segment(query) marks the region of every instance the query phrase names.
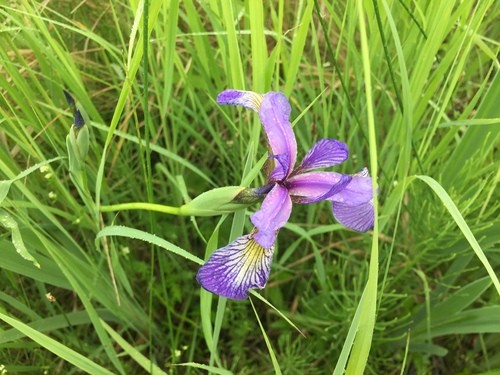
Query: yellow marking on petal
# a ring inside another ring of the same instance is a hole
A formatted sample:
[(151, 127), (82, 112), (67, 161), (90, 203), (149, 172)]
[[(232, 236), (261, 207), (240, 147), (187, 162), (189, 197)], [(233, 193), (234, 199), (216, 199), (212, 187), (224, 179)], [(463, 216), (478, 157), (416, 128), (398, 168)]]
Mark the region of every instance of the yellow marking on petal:
[(257, 112), (261, 109), (260, 108), (263, 98), (263, 96), (259, 94), (254, 94), (256, 95), (252, 95), (251, 99), (253, 104), (253, 106)]
[(245, 235), (238, 238), (226, 246), (216, 250), (198, 272), (197, 277), (198, 282), (206, 289), (213, 293), (226, 297), (239, 300), (247, 298), (249, 289), (262, 289), (266, 284), (269, 276), (274, 249), (274, 245), (270, 248), (264, 248), (255, 241), (252, 236), (254, 232), (251, 234)]
[(235, 283), (240, 284), (244, 283), (245, 278), (252, 277), (251, 284), (259, 284), (259, 272), (266, 268), (266, 250), (270, 250), (262, 247), (252, 238), (244, 245), (241, 256), (242, 264), (240, 269), (235, 277)]
[(250, 91), (243, 91), (244, 93), (242, 97), (241, 96), (241, 101), (245, 103), (243, 105), (254, 110), (254, 111), (259, 112), (261, 104), (263, 99), (263, 95)]

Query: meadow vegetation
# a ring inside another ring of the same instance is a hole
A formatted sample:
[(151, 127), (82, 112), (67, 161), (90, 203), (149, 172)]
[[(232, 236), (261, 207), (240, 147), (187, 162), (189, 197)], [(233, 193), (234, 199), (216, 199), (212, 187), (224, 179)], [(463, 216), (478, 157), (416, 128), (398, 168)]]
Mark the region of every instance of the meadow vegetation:
[[(492, 0), (223, 1), (208, 0), (0, 1), (0, 373), (95, 374), (107, 373), (322, 374), (499, 374), (500, 368), (500, 262), (499, 129), (500, 117), (499, 30), (500, 3)], [(202, 261), (214, 250), (252, 228), (248, 217), (259, 204), (232, 213), (207, 217), (192, 217), (148, 209), (147, 202), (176, 208), (213, 188), (237, 185), (255, 187), (265, 184), (267, 148), (260, 122), (252, 112), (215, 104), (216, 95), (226, 88), (284, 92), (290, 99), (299, 158), (319, 139), (329, 137), (348, 143), (351, 157), (335, 171), (349, 173), (367, 166), (377, 183), (377, 222), (373, 231), (361, 234), (347, 230), (333, 220), (330, 204), (295, 205), (289, 223), (280, 231), (269, 285), (244, 301), (225, 300), (201, 290), (194, 277)], [(72, 94), (89, 130), (89, 151), (80, 165), (69, 159), (66, 137), (73, 131), (74, 114), (65, 99), (64, 90)]]

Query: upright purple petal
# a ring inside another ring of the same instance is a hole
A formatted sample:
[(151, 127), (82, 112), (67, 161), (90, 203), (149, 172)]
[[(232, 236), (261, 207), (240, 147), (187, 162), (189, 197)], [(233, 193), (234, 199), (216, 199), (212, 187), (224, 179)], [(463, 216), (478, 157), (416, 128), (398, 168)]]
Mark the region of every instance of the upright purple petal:
[(197, 276), (197, 280), (203, 288), (211, 292), (219, 295), (225, 297), (238, 300), (244, 299), (248, 297), (248, 291), (255, 288), (262, 289), (266, 285), (269, 275), (274, 251), (274, 247), (266, 248), (261, 247), (252, 237), (251, 234), (240, 237), (226, 246), (215, 251), (206, 262), (199, 270)]
[(374, 215), (373, 200), (354, 206), (344, 203), (336, 202), (332, 202), (333, 214), (337, 221), (338, 221), (343, 225), (358, 232), (365, 232), (372, 228), (374, 224)]
[(280, 158), (276, 164), (271, 176), (273, 181), (280, 181), (287, 177), (291, 172), (296, 161), (297, 147), (295, 137), (289, 119), (291, 108), (289, 102), (284, 94), (277, 92), (269, 92), (264, 95), (260, 106), (259, 117), (266, 133), (273, 156)]
[(281, 182), (287, 177), (290, 164), (290, 155), (286, 154), (282, 154), (278, 155), (269, 155), (269, 159), (274, 159), (274, 168), (271, 172), (268, 177), (268, 181), (273, 182)]
[(285, 182), (293, 202), (298, 203), (311, 203), (316, 202), (330, 198), (331, 196), (340, 192), (350, 183), (352, 177), (348, 175), (331, 172), (310, 172), (292, 176)]
[(263, 96), (259, 94), (249, 91), (235, 90), (226, 90), (220, 93), (217, 97), (217, 104), (237, 105), (242, 106), (246, 108), (251, 109), (257, 112), (259, 111)]
[(311, 148), (304, 158), (297, 170), (301, 171), (334, 166), (347, 160), (349, 154), (347, 145), (344, 143), (334, 139), (321, 139)]
[(266, 196), (259, 211), (258, 211), (251, 216), (251, 221), (257, 229), (257, 233), (254, 234), (254, 238), (257, 243), (264, 248), (269, 248), (273, 246), (279, 229), (285, 225), (289, 218), (292, 207), (292, 202), (286, 188), (278, 184), (276, 184), (270, 192)]

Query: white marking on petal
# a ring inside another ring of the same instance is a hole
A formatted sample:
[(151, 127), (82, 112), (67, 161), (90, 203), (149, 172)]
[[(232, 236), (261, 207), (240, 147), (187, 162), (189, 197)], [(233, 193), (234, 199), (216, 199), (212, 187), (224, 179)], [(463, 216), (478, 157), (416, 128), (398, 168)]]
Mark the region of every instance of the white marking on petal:
[(354, 176), (365, 177), (369, 177), (369, 172), (367, 168), (365, 167), (359, 171), (358, 172), (354, 174)]

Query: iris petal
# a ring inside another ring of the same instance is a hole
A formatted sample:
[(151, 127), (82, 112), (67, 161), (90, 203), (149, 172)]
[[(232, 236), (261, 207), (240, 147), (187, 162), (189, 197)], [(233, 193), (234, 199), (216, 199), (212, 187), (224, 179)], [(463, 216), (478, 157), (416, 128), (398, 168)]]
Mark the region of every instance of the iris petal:
[(264, 248), (257, 243), (252, 237), (252, 235), (245, 235), (238, 238), (226, 246), (215, 251), (206, 262), (199, 270), (197, 276), (197, 280), (204, 289), (221, 296), (233, 299), (240, 300), (247, 298), (249, 289), (263, 289), (268, 281), (274, 251), (274, 247)]
[(246, 108), (251, 109), (257, 112), (259, 111), (263, 96), (259, 94), (250, 91), (234, 90), (226, 90), (217, 95), (217, 103), (220, 104), (233, 105), (237, 105), (242, 106)]
[(276, 164), (274, 171), (271, 174), (273, 181), (279, 181), (285, 179), (291, 172), (296, 161), (297, 147), (296, 140), (289, 120), (291, 109), (289, 102), (284, 94), (277, 92), (268, 92), (263, 97), (259, 112), (259, 117), (265, 131), (274, 157), (281, 157), (280, 162)]
[(275, 161), (273, 170), (268, 177), (268, 181), (273, 182), (278, 182), (283, 181), (288, 174), (288, 171), (290, 163), (290, 156), (287, 154), (283, 154), (279, 155), (269, 155), (269, 159), (274, 159)]
[(356, 206), (353, 206), (346, 203), (336, 202), (332, 202), (333, 213), (334, 217), (343, 225), (356, 231), (365, 232), (372, 228), (374, 224), (374, 214), (373, 201), (371, 200)]
[(308, 172), (290, 177), (286, 182), (289, 193), (292, 197), (293, 202), (298, 203), (312, 203), (327, 199), (343, 190), (350, 182), (352, 177), (348, 175), (331, 172)]
[(372, 185), (372, 181), (367, 168), (363, 168), (360, 172), (352, 175), (352, 179), (350, 183), (339, 193), (335, 195), (330, 199), (335, 202), (344, 203), (351, 206), (355, 206), (372, 200), (373, 196)]
[(341, 163), (347, 160), (349, 154), (347, 145), (340, 141), (333, 139), (321, 139), (309, 150), (298, 169), (303, 171), (312, 169), (330, 167)]
[(274, 243), (276, 239), (278, 230), (285, 225), (289, 218), (292, 207), (292, 202), (287, 189), (276, 183), (272, 190), (267, 195), (263, 201), (260, 210), (255, 213), (251, 216), (251, 221), (258, 230), (254, 235), (255, 240), (264, 248), (270, 248)]
[(336, 219), (342, 224), (347, 227), (360, 232), (365, 232), (373, 227), (374, 223), (373, 193), (372, 188), (372, 180), (366, 167), (359, 172), (353, 175), (350, 183), (340, 192), (331, 197), (332, 203), (333, 213)]

